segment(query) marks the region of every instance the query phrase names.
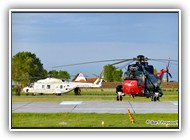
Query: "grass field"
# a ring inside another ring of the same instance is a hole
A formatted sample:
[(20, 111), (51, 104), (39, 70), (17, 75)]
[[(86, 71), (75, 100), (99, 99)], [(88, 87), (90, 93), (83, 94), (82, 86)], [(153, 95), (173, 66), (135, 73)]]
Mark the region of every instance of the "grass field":
[[(22, 93), (21, 96), (15, 96), (13, 91), (12, 101), (14, 102), (27, 101), (60, 101), (77, 100), (111, 100), (115, 101), (116, 99), (116, 93), (115, 93), (112, 91), (83, 91), (81, 96), (75, 96), (73, 92), (72, 92), (65, 94), (60, 95), (62, 96), (50, 95), (41, 95), (33, 96), (31, 95), (27, 96)], [(162, 101), (177, 101), (178, 99), (178, 92), (176, 91), (165, 91), (163, 96), (159, 99)], [(143, 97), (139, 97), (131, 98), (130, 96), (126, 96), (122, 99), (124, 100), (131, 101), (150, 101), (150, 98)]]
[[(129, 118), (129, 114), (109, 114), (107, 113), (103, 114), (91, 113), (13, 113), (12, 116), (12, 128), (155, 128), (153, 127), (160, 128), (178, 128), (178, 114), (133, 114), (133, 115), (135, 122), (132, 124)], [(102, 125), (102, 121), (104, 121), (104, 125)]]

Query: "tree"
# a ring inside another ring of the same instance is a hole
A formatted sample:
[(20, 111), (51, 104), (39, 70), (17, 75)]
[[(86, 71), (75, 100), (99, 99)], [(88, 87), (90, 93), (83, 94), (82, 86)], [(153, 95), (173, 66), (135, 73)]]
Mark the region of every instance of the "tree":
[(113, 66), (109, 64), (105, 66), (104, 67), (104, 77), (106, 81), (111, 82), (117, 82), (121, 81), (122, 73), (123, 73), (122, 70), (120, 70)]
[(58, 73), (59, 78), (62, 79), (66, 80), (67, 82), (70, 78), (70, 74), (66, 71), (62, 71), (61, 69)]
[(35, 54), (30, 52), (20, 52), (13, 56), (12, 61), (12, 80), (14, 81), (15, 85), (20, 85), (24, 86), (35, 81), (40, 77), (42, 76), (44, 71), (43, 66), (39, 58), (37, 58)]
[(58, 71), (54, 70), (52, 70), (47, 73), (49, 74), (53, 77), (59, 78), (58, 77)]
[(43, 69), (42, 74), (42, 78), (45, 77), (47, 77), (48, 73), (46, 69)]
[(49, 71), (48, 75), (49, 74), (53, 77), (66, 80), (67, 82), (70, 78), (70, 74), (66, 71), (61, 71), (63, 70), (58, 71), (54, 70), (53, 70)]
[(105, 66), (104, 67), (104, 77), (107, 82), (113, 82), (113, 78), (112, 74), (115, 69), (114, 66), (113, 66), (109, 64)]
[(154, 68), (154, 75), (158, 74), (157, 73), (157, 70), (158, 69)]
[(117, 82), (121, 82), (122, 80), (122, 74), (123, 74), (122, 70), (118, 69), (116, 69), (112, 72), (113, 80), (113, 81)]

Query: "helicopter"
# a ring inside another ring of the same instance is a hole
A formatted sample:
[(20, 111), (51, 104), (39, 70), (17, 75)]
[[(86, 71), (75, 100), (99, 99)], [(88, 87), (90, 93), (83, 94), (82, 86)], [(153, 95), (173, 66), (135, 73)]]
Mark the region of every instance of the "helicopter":
[[(177, 62), (177, 60), (165, 59), (150, 59), (146, 57), (143, 55), (139, 55), (135, 58), (127, 59), (118, 59), (108, 60), (96, 61), (79, 63), (64, 65), (59, 66), (55, 66), (52, 68), (61, 67), (65, 67), (70, 66), (88, 64), (105, 62), (116, 61), (118, 61), (109, 65), (115, 65), (120, 64), (126, 62), (130, 62), (127, 64), (123, 66), (128, 68), (127, 69), (123, 76), (122, 84), (118, 85), (116, 88), (116, 93), (117, 95), (116, 100), (118, 101), (122, 101), (124, 95), (130, 95), (134, 98), (136, 96), (141, 96), (149, 98), (151, 98), (151, 101), (160, 101), (160, 97), (164, 96), (163, 95), (163, 92), (160, 86), (162, 82), (163, 75), (166, 73), (167, 79), (167, 83), (170, 76), (171, 79), (173, 77), (172, 76), (169, 71), (169, 66), (170, 62)], [(167, 60), (168, 64), (165, 69), (161, 69), (160, 72), (154, 73), (154, 65), (149, 65), (148, 61), (150, 60), (153, 61), (164, 62), (164, 64)]]
[[(153, 65), (149, 65), (147, 61), (150, 60), (157, 60), (155, 59), (149, 59), (146, 57), (142, 55), (138, 55), (137, 58), (133, 58), (132, 60), (137, 61), (135, 62), (137, 63), (128, 65), (127, 71), (125, 72), (123, 77), (123, 81), (122, 85), (118, 85), (116, 88), (117, 97), (117, 101), (122, 101), (122, 96), (125, 96), (126, 94), (130, 95), (134, 98), (136, 96), (144, 96), (148, 98), (151, 98), (151, 101), (160, 101), (160, 97), (164, 96), (163, 95), (163, 92), (161, 88), (160, 87), (164, 73), (166, 73), (167, 79), (167, 83), (170, 76), (171, 79), (172, 77), (172, 76), (169, 71), (169, 65), (170, 61), (176, 61), (174, 60), (168, 60), (168, 64), (166, 68), (167, 69), (161, 69), (160, 72), (154, 73), (154, 67)], [(127, 60), (125, 61), (129, 61), (131, 60)]]
[[(103, 79), (99, 77), (96, 79), (94, 83), (90, 83), (76, 82), (67, 82), (63, 80), (56, 78), (49, 76), (51, 77), (44, 78), (46, 79), (41, 79), (33, 83), (32, 83), (28, 86), (23, 88), (23, 92), (27, 95), (30, 93), (35, 96), (35, 95), (40, 94), (52, 94), (59, 95), (70, 92), (73, 90), (74, 90), (76, 96), (78, 94), (81, 87), (85, 87), (98, 88), (102, 86), (102, 83)], [(83, 75), (81, 72), (80, 75)]]

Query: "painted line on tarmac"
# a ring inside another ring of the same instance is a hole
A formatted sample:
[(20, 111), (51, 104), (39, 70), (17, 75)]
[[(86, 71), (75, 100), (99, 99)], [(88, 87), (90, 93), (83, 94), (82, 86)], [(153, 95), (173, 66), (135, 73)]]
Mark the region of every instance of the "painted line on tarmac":
[(131, 103), (130, 102), (129, 100), (128, 102), (131, 107), (133, 111), (134, 114), (135, 112), (135, 111)]
[(64, 101), (59, 104), (61, 105), (75, 105), (82, 104), (83, 101)]
[(14, 109), (12, 109), (13, 112), (17, 110), (26, 106), (33, 103), (34, 102), (27, 102), (27, 103), (20, 106)]
[(178, 102), (172, 101), (170, 101), (172, 104), (178, 106)]

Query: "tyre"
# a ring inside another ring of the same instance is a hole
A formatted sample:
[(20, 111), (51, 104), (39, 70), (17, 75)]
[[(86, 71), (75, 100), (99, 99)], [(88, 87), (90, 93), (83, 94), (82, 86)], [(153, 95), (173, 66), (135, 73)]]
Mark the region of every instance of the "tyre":
[(55, 93), (56, 96), (61, 96), (61, 93)]
[(157, 100), (157, 97), (154, 97), (154, 102), (158, 101)]
[(116, 99), (118, 100), (116, 101), (119, 101), (119, 97), (118, 94)]
[(120, 100), (121, 102), (123, 97), (121, 96), (120, 96)]
[(123, 98), (121, 95), (117, 95), (117, 101), (122, 101), (122, 97)]

